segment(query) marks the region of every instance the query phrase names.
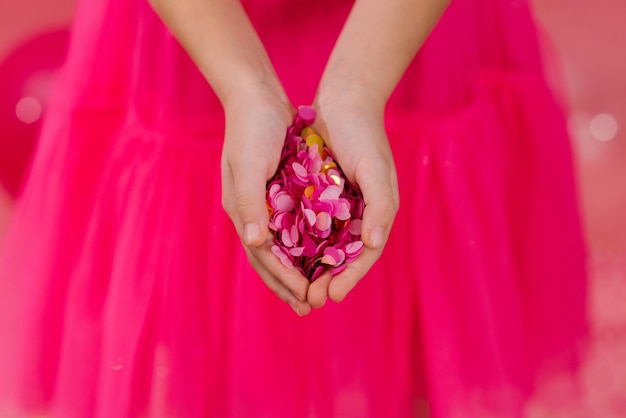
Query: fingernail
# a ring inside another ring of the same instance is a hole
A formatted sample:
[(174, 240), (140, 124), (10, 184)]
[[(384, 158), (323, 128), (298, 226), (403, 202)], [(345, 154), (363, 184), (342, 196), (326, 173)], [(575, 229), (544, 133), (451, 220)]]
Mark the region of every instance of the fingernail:
[(383, 228), (381, 227), (376, 227), (371, 231), (370, 236), (370, 240), (372, 244), (375, 248), (380, 248), (382, 247), (384, 242), (385, 232)]
[(320, 304), (320, 308), (324, 306), (326, 303), (328, 299), (328, 296), (326, 296), (323, 301), (321, 305)]
[(302, 315), (299, 310), (295, 305), (291, 304), (290, 305), (296, 314), (301, 317)]
[(251, 224), (246, 224), (244, 228), (244, 238), (246, 243), (248, 244), (254, 242), (257, 238), (259, 236), (260, 230), (258, 225), (254, 223), (249, 223)]

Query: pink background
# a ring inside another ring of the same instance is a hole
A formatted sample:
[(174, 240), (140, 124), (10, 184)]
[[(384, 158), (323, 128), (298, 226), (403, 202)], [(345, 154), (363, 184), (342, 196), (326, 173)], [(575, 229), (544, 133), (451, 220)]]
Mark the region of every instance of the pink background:
[[(626, 150), (626, 28), (623, 22), (626, 15), (626, 3), (622, 0), (533, 0), (537, 19), (543, 29), (546, 51), (552, 58), (546, 64), (550, 80), (561, 96), (569, 116), (569, 127), (576, 155), (581, 203), (590, 253), (590, 317), (594, 339), (590, 358), (581, 373), (581, 380), (586, 387), (585, 403), (606, 417), (626, 416), (626, 398), (623, 393), (626, 386), (626, 268)], [(19, 46), (42, 33), (69, 26), (76, 0), (0, 0), (0, 65)], [(0, 240), (10, 212), (13, 198), (0, 184)], [(0, 132), (0, 141), (10, 140), (11, 132)], [(10, 118), (16, 115), (0, 115), (0, 118)], [(0, 102), (5, 93), (0, 90)]]

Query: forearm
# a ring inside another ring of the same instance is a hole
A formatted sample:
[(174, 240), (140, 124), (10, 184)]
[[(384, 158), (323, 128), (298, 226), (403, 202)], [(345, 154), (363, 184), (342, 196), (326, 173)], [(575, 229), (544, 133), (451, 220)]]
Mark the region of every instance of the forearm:
[(367, 85), (367, 95), (381, 101), (384, 105), (408, 66), (447, 6), (450, 0), (357, 0), (334, 48), (323, 75), (318, 94), (318, 100), (327, 92), (334, 94), (339, 90), (361, 89)]
[(150, 0), (151, 5), (188, 53), (224, 105), (235, 92), (258, 87), (268, 88), (284, 96), (284, 92), (266, 52), (245, 11), (238, 0)]

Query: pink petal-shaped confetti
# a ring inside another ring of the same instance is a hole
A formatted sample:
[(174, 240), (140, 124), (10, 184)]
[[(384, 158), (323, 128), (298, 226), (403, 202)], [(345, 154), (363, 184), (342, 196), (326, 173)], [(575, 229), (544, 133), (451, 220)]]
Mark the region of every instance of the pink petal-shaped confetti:
[(324, 251), (324, 255), (321, 261), (324, 265), (325, 264), (332, 266), (337, 266), (343, 263), (345, 259), (345, 253), (341, 250), (337, 249), (333, 247), (327, 247)]
[(305, 222), (304, 215), (302, 212), (298, 212), (296, 218), (295, 226), (296, 226), (298, 231), (300, 234), (304, 233), (305, 229)]
[(320, 196), (320, 200), (335, 200), (339, 198), (341, 194), (342, 189), (338, 186), (334, 185), (335, 186), (329, 186), (322, 192)]
[(281, 233), (281, 239), (283, 244), (287, 247), (292, 247), (294, 246), (294, 242), (292, 240), (290, 232), (288, 229), (283, 229)]
[(276, 245), (275, 245), (271, 247), (271, 249), (272, 253), (276, 255), (281, 261), (284, 266), (288, 268), (293, 269), (294, 267), (293, 263), (280, 247)]
[(360, 241), (355, 241), (350, 243), (345, 246), (345, 251), (346, 255), (352, 256), (353, 255), (358, 254), (363, 251), (363, 246), (364, 246), (363, 242), (359, 240)]
[(276, 183), (272, 183), (268, 191), (268, 194), (270, 198), (273, 198), (281, 189), (281, 188), (280, 184)]
[(318, 230), (323, 231), (329, 230), (332, 224), (332, 219), (330, 215), (325, 212), (321, 212), (317, 214), (316, 219), (315, 226)]
[(274, 224), (278, 227), (279, 230), (290, 228), (295, 222), (295, 217), (292, 213), (286, 212), (278, 212), (274, 214), (273, 220)]
[(330, 236), (332, 232), (332, 228), (324, 229), (326, 230), (320, 230), (316, 228), (316, 235), (317, 237), (322, 239), (326, 239)]
[(348, 202), (344, 199), (340, 199), (339, 202), (339, 209), (335, 215), (337, 219), (344, 221), (350, 219), (351, 215), (350, 212), (350, 206)]
[(361, 236), (362, 224), (362, 220), (358, 219), (354, 219), (349, 223), (348, 228), (350, 234), (357, 236)]
[(314, 121), (316, 116), (316, 112), (312, 107), (308, 106), (299, 106), (298, 109), (297, 116), (307, 125), (311, 125)]
[(286, 212), (288, 212), (294, 209), (296, 204), (295, 200), (285, 191), (281, 191), (276, 193), (274, 197), (274, 206), (273, 204), (274, 209)]
[(313, 205), (310, 199), (305, 196), (302, 196), (302, 200), (301, 201), (304, 207), (308, 209), (312, 209)]
[(308, 180), (308, 172), (306, 168), (298, 162), (294, 162), (292, 165), (294, 172), (298, 178), (304, 181)]
[(291, 241), (295, 247), (295, 244), (296, 246), (299, 240), (299, 233), (298, 229), (296, 225), (293, 225), (290, 231), (290, 235)]
[(330, 266), (336, 266), (338, 265), (338, 261), (331, 255), (328, 254), (323, 256), (320, 262), (325, 265)]
[(304, 217), (309, 226), (313, 226), (317, 223), (317, 219), (316, 215), (314, 211), (310, 209), (304, 208), (303, 211)]

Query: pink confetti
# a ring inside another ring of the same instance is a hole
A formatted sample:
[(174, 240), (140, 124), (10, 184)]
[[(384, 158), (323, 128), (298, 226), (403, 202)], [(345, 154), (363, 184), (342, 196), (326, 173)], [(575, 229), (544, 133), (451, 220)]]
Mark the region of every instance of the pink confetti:
[(362, 221), (359, 219), (353, 219), (350, 223), (348, 227), (349, 231), (352, 235), (361, 235)]
[(355, 241), (346, 245), (345, 250), (345, 251), (347, 255), (351, 255), (356, 254), (361, 252), (363, 248), (363, 242), (361, 241)]
[(287, 212), (293, 210), (295, 206), (295, 202), (293, 198), (287, 193), (282, 190), (275, 195), (273, 200), (275, 203), (276, 210)]
[(329, 186), (324, 189), (320, 196), (320, 200), (337, 200), (340, 196), (342, 191), (339, 186)]
[(275, 246), (272, 246), (271, 250), (281, 261), (287, 268), (293, 269), (294, 267), (293, 263), (287, 255), (283, 251), (278, 245), (273, 245)]

